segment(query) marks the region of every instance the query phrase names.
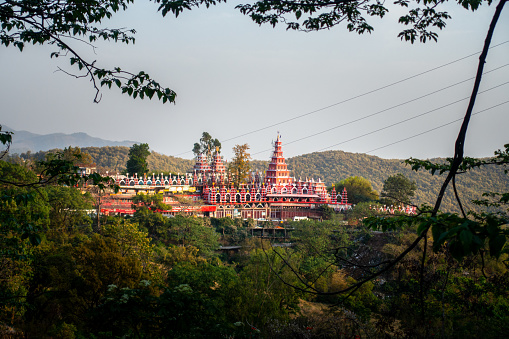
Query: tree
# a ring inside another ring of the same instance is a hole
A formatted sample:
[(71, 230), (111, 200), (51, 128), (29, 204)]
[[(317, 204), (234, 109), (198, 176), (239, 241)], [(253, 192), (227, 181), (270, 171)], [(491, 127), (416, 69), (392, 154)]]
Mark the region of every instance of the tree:
[(135, 144), (130, 148), (129, 153), (129, 158), (126, 164), (126, 171), (133, 176), (136, 172), (140, 177), (144, 174), (148, 172), (147, 158), (150, 154), (149, 147), (147, 143), (141, 144)]
[[(94, 102), (99, 102), (101, 98), (100, 87), (116, 85), (123, 92), (134, 98), (139, 96), (142, 100), (145, 96), (152, 99), (154, 95), (164, 102), (175, 102), (176, 94), (173, 90), (163, 87), (144, 72), (133, 73), (123, 70), (119, 67), (108, 69), (100, 67), (95, 60), (87, 60), (79, 50), (83, 45), (88, 46), (95, 50), (93, 43), (99, 40), (129, 44), (134, 42), (135, 30), (122, 28), (102, 28), (103, 21), (111, 18), (115, 13), (125, 10), (133, 0), (98, 0), (82, 1), (74, 0), (66, 1), (44, 0), (14, 0), (0, 2), (0, 44), (17, 48), (22, 52), (26, 44), (53, 45), (57, 50), (51, 53), (51, 58), (68, 57), (71, 65), (77, 68), (75, 73), (67, 71), (59, 67), (59, 70), (77, 78), (88, 78), (96, 91)], [(155, 3), (161, 3), (159, 9), (165, 16), (167, 12), (164, 0), (154, 0)]]
[(69, 147), (64, 149), (62, 153), (63, 155), (63, 160), (69, 161), (73, 163), (75, 165), (79, 164), (83, 164), (87, 165), (93, 163), (92, 157), (88, 153), (84, 152), (78, 147), (74, 147), (69, 146)]
[(251, 157), (249, 153), (248, 154), (249, 146), (247, 143), (242, 145), (237, 145), (233, 147), (234, 157), (229, 164), (229, 170), (233, 173), (234, 177), (234, 181), (237, 187), (246, 181), (249, 175), (250, 167), (249, 161)]
[(383, 197), (383, 203), (388, 205), (405, 204), (410, 204), (413, 196), (417, 187), (415, 181), (411, 181), (402, 174), (398, 172), (398, 174), (388, 177), (384, 182), (383, 189), (381, 193), (381, 197)]
[(202, 136), (199, 141), (199, 143), (195, 143), (193, 149), (193, 153), (197, 156), (200, 154), (206, 154), (208, 159), (210, 159), (213, 151), (217, 148), (220, 153), (221, 148), (221, 144), (219, 140), (217, 139), (213, 139), (211, 135), (207, 132), (203, 132)]
[(366, 179), (362, 177), (354, 176), (342, 180), (335, 185), (337, 192), (342, 192), (344, 188), (346, 188), (349, 202), (355, 204), (361, 202), (374, 201), (378, 200), (378, 192), (374, 191), (370, 182)]

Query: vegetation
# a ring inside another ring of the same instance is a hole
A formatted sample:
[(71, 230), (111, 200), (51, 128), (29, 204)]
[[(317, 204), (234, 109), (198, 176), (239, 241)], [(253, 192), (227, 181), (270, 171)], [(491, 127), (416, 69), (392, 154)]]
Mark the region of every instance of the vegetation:
[(149, 148), (148, 144), (144, 143), (142, 144), (134, 144), (130, 149), (128, 154), (129, 158), (126, 164), (126, 172), (133, 176), (136, 172), (140, 178), (145, 174), (147, 174), (148, 170), (147, 158), (150, 154)]
[(234, 178), (235, 185), (239, 188), (239, 185), (246, 182), (249, 176), (250, 170), (250, 164), (249, 162), (251, 157), (248, 152), (249, 148), (249, 144), (245, 144), (241, 145), (235, 145), (233, 148), (234, 156), (229, 165), (228, 170), (233, 174)]
[(210, 160), (213, 153), (216, 149), (219, 153), (221, 149), (221, 144), (219, 140), (217, 139), (213, 139), (211, 135), (207, 132), (203, 132), (202, 136), (200, 139), (199, 143), (195, 143), (193, 149), (193, 153), (197, 156), (200, 154), (204, 154), (208, 157), (206, 158)]
[[(356, 226), (344, 226), (341, 216), (327, 210), (330, 219), (322, 222), (310, 220), (286, 223), (293, 247), (272, 247), (268, 241), (252, 237), (247, 228), (255, 226), (254, 220), (199, 218), (179, 215), (170, 219), (153, 212), (162, 207), (159, 195), (137, 195), (133, 202), (137, 210), (133, 218), (110, 217), (102, 221), (101, 230), (92, 228), (93, 222), (88, 215), (93, 200), (77, 188), (60, 185), (54, 180), (35, 189), (23, 183), (40, 182), (34, 170), (48, 167), (44, 163), (32, 168), (0, 161), (1, 192), (0, 209), (0, 334), (9, 337), (201, 337), (276, 337), (285, 338), (306, 337), (349, 338), (358, 336), (443, 337), (500, 337), (507, 331), (509, 304), (506, 299), (509, 277), (506, 264), (509, 252), (504, 246), (490, 253), (491, 240), (486, 242), (485, 251), (466, 252), (462, 261), (454, 260), (454, 252), (431, 236), (392, 270), (352, 291), (347, 298), (336, 293), (359, 282), (375, 268), (396, 257), (418, 237), (418, 229), (409, 219), (389, 233), (374, 233), (360, 223)], [(218, 251), (220, 245), (241, 245), (239, 251), (228, 254)], [(428, 253), (426, 269), (421, 271), (421, 254), (425, 249)]]
[(362, 177), (354, 176), (342, 180), (335, 185), (337, 192), (341, 193), (346, 187), (349, 204), (350, 203), (357, 204), (361, 202), (377, 201), (379, 196), (378, 192), (374, 191), (370, 182)]
[(383, 189), (381, 195), (384, 204), (391, 205), (410, 204), (413, 197), (417, 188), (416, 184), (408, 179), (400, 173), (388, 177), (384, 182)]
[[(70, 192), (80, 183), (74, 164), (58, 153), (30, 168), (2, 162), (0, 177), (0, 238), (1, 246), (0, 285), (0, 328), (5, 335), (21, 337), (232, 337), (368, 337), (503, 337), (508, 329), (507, 281), (508, 192), (499, 188), (472, 202), (483, 212), (468, 210), (458, 192), (457, 181), (464, 173), (497, 166), (508, 174), (509, 144), (489, 159), (473, 159), (463, 156), (464, 141), (494, 27), (506, 0), (500, 0), (481, 57), (471, 100), (455, 145), (455, 156), (442, 162), (409, 159), (411, 169), (446, 174), (432, 207), (423, 206), (415, 216), (385, 215), (364, 219), (357, 228), (339, 227), (338, 221), (288, 225), (295, 230), (295, 248), (271, 248), (267, 241), (247, 238), (234, 261), (215, 254), (219, 237), (207, 220), (181, 216), (168, 222), (155, 221), (155, 230), (146, 231), (130, 220), (111, 218), (101, 231), (91, 232), (85, 214), (86, 196)], [(23, 48), (23, 42), (53, 43), (75, 56), (70, 58), (94, 80), (103, 77), (103, 84), (123, 86), (112, 74), (82, 60), (57, 36), (73, 31), (95, 38), (118, 39), (118, 31), (97, 32), (88, 25), (111, 15), (128, 2), (108, 2), (90, 6), (81, 2), (69, 7), (61, 3), (20, 1), (3, 4), (0, 13), (3, 24), (1, 42)], [(258, 23), (286, 23), (290, 29), (314, 30), (331, 27), (345, 20), (349, 30), (361, 33), (373, 30), (362, 14), (382, 17), (388, 9), (378, 2), (318, 2), (258, 2), (253, 5), (241, 5), (240, 10)], [(444, 28), (448, 14), (437, 9), (443, 2), (418, 2), (398, 21), (411, 27), (400, 33), (400, 38), (411, 41), (437, 40), (430, 27)], [(160, 11), (177, 13), (201, 3), (211, 5), (215, 0), (161, 2)], [(439, 212), (449, 185), (461, 214)], [(327, 304), (330, 312), (305, 312), (302, 301)], [(78, 201), (72, 219), (61, 213), (70, 211), (66, 205), (52, 205), (57, 201), (70, 198)], [(142, 88), (142, 95), (136, 88), (123, 87), (128, 94), (152, 97), (154, 88)], [(482, 1), (466, 1), (459, 4), (475, 10)], [(0, 133), (2, 143), (8, 145), (12, 139), (8, 133)], [(406, 8), (409, 3), (404, 1), (395, 3)], [(33, 4), (45, 6), (34, 11)], [(308, 17), (299, 22), (303, 13)], [(286, 18), (295, 15), (296, 21)]]
[(79, 50), (82, 46), (94, 48), (93, 43), (100, 40), (112, 42), (134, 43), (135, 30), (122, 28), (104, 28), (102, 23), (119, 11), (126, 10), (131, 0), (87, 1), (77, 1), (65, 2), (42, 0), (15, 0), (0, 3), (0, 43), (6, 47), (14, 46), (22, 52), (26, 44), (52, 45), (56, 49), (50, 54), (51, 58), (69, 58), (70, 64), (76, 68), (75, 74), (62, 69), (66, 73), (79, 78), (89, 78), (96, 92), (93, 102), (99, 102), (101, 98), (100, 87), (105, 86), (109, 88), (116, 85), (124, 93), (134, 98), (138, 97), (142, 98), (147, 97), (151, 99), (156, 95), (159, 100), (174, 102), (177, 94), (171, 89), (162, 87), (146, 73), (142, 71), (134, 73), (123, 70), (119, 67), (114, 67), (109, 69), (100, 67), (95, 60), (87, 60)]

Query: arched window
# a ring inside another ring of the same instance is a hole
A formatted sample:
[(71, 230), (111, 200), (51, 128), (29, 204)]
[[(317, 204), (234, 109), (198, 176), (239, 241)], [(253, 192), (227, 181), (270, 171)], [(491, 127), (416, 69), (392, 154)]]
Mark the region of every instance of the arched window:
[(251, 201), (251, 194), (247, 193), (245, 197), (246, 201), (247, 202)]
[(235, 197), (235, 201), (239, 203), (241, 202), (241, 196), (238, 192)]
[(216, 202), (220, 203), (221, 201), (221, 196), (218, 192), (216, 195)]

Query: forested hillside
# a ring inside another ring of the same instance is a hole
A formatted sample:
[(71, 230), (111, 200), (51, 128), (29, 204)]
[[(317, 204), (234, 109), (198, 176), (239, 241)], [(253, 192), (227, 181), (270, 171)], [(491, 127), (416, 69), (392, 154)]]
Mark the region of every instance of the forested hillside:
[[(433, 204), (444, 177), (437, 175), (432, 175), (423, 171), (415, 172), (401, 160), (395, 159), (385, 159), (364, 154), (356, 154), (339, 151), (328, 151), (309, 154), (287, 159), (288, 167), (292, 170), (291, 174), (297, 178), (313, 177), (318, 178), (330, 185), (350, 176), (361, 176), (371, 181), (374, 189), (380, 192), (383, 186), (383, 182), (391, 175), (401, 173), (417, 183), (415, 203), (420, 204), (424, 203)], [(509, 189), (509, 180), (501, 167), (493, 166), (459, 175), (457, 179), (457, 185), (460, 196), (466, 203), (467, 207), (472, 207), (470, 203), (471, 199), (479, 199), (482, 193), (489, 191), (499, 192)], [(442, 205), (443, 211), (456, 211), (454, 201), (453, 192), (449, 189)], [(440, 162), (444, 159), (432, 159), (432, 161)]]
[[(98, 167), (114, 172), (120, 172), (125, 170), (128, 158), (129, 148), (127, 147), (89, 147), (81, 149), (91, 155)], [(163, 172), (184, 173), (192, 169), (195, 161), (160, 154), (156, 152), (151, 152), (147, 159), (149, 170), (155, 172)]]

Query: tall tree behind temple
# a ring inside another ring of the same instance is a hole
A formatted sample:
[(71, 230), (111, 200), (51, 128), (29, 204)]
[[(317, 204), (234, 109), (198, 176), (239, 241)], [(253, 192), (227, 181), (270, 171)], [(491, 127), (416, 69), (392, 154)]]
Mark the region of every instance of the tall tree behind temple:
[(361, 202), (374, 201), (378, 200), (379, 196), (377, 192), (373, 190), (372, 186), (370, 181), (362, 177), (357, 176), (353, 176), (342, 180), (335, 185), (337, 192), (342, 192), (345, 187), (348, 195), (348, 202), (355, 204), (357, 204)]
[(390, 176), (384, 181), (383, 189), (381, 193), (382, 202), (386, 204), (407, 204), (411, 203), (411, 199), (414, 197), (415, 191), (417, 187), (415, 181), (410, 181), (407, 177), (400, 173)]
[(234, 175), (234, 182), (237, 187), (242, 183), (244, 183), (248, 177), (250, 169), (250, 161), (251, 157), (248, 152), (249, 148), (249, 144), (244, 144), (242, 145), (237, 145), (233, 147), (234, 157), (230, 163), (229, 168), (230, 172)]
[(135, 144), (130, 148), (129, 153), (129, 159), (126, 164), (126, 169), (128, 174), (132, 175), (137, 172), (140, 176), (148, 172), (147, 158), (150, 154), (149, 147), (147, 143), (142, 144)]
[(206, 154), (209, 159), (210, 159), (213, 151), (214, 151), (217, 147), (220, 153), (221, 148), (221, 144), (219, 140), (217, 139), (213, 139), (211, 135), (207, 132), (203, 132), (202, 136), (199, 141), (199, 143), (195, 143), (193, 148), (193, 152), (196, 156), (200, 154)]

